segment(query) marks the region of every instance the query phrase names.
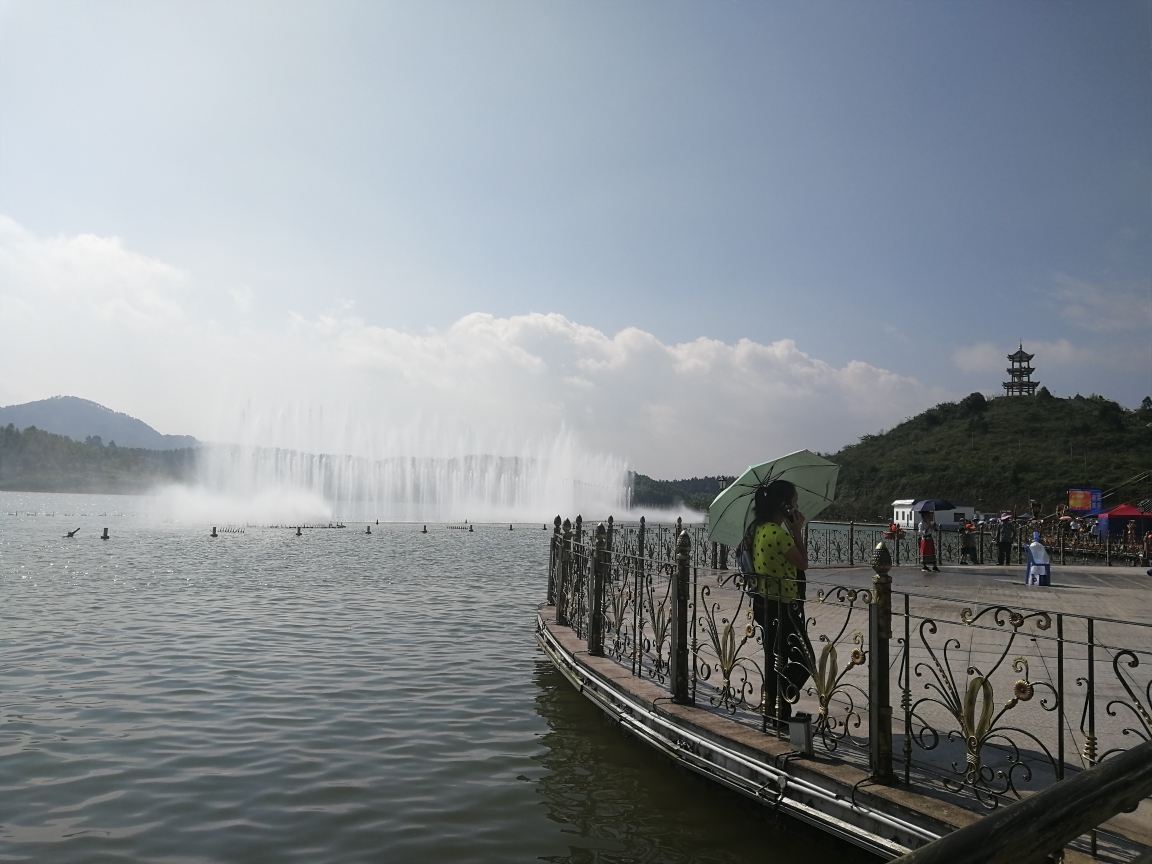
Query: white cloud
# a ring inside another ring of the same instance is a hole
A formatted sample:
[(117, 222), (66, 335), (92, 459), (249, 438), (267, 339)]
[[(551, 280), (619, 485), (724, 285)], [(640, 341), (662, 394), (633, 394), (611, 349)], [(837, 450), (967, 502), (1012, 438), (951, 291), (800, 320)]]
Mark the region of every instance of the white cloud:
[(0, 215), (0, 273), (3, 277), (2, 298), (28, 316), (36, 310), (68, 309), (73, 314), (79, 313), (103, 322), (112, 322), (138, 330), (167, 325), (184, 317), (177, 298), (188, 281), (188, 275), (162, 262), (124, 250), (118, 237), (102, 238), (91, 235), (37, 239), (11, 219)]
[(1147, 331), (1152, 325), (1152, 299), (1145, 288), (1135, 288), (1131, 286), (1103, 286), (1091, 283), (1062, 274), (1056, 274), (1054, 278), (1058, 287), (1052, 295), (1063, 305), (1062, 314), (1070, 322), (1094, 332), (1107, 333), (1137, 330)]
[(218, 439), (244, 434), (268, 443), (375, 455), (422, 454), (447, 449), (522, 452), (525, 442), (567, 431), (586, 447), (624, 457), (637, 470), (663, 477), (741, 470), (748, 463), (802, 447), (830, 451), (931, 405), (950, 394), (859, 360), (835, 368), (785, 339), (766, 345), (745, 339), (732, 344), (706, 338), (673, 345), (634, 327), (609, 335), (556, 314), (530, 314), (501, 318), (481, 313), (464, 316), (447, 329), (415, 335), (366, 322), (343, 311), (310, 319), (293, 313), (272, 324), (217, 324), (196, 309), (194, 280), (174, 268), (124, 249), (120, 241), (87, 236), (38, 240), (10, 220), (0, 220), (0, 361), (22, 373), (0, 393), (6, 403), (70, 392), (134, 414), (164, 430)]
[(982, 342), (972, 345), (958, 347), (953, 354), (953, 363), (959, 370), (969, 373), (978, 373), (993, 372), (1007, 364), (1006, 356), (1011, 351), (1005, 351), (1002, 346), (998, 346), (990, 342)]

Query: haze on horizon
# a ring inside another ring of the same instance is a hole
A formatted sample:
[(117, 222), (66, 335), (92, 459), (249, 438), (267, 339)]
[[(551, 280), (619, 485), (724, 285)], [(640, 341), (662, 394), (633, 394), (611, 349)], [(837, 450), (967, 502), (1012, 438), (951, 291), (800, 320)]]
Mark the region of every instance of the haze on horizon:
[(324, 442), (384, 440), (383, 450), (480, 446), (515, 452), (564, 435), (658, 477), (725, 472), (800, 447), (831, 451), (945, 399), (999, 391), (1006, 355), (1021, 341), (1037, 355), (1038, 379), (1057, 395), (1099, 392), (1132, 407), (1152, 391), (1152, 220), (1149, 4), (627, 3), (36, 3), (0, 1), (0, 363), (0, 405), (71, 393), (140, 418), (163, 432), (221, 441), (241, 431), (264, 444), (288, 427)]

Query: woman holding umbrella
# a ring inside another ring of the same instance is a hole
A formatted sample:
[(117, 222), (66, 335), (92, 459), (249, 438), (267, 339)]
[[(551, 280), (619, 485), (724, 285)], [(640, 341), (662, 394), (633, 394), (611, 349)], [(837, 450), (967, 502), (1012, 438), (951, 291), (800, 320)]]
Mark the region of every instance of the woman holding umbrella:
[[(746, 537), (756, 579), (755, 591), (752, 595), (754, 618), (762, 627), (767, 646), (771, 646), (778, 665), (783, 667), (782, 676), (766, 674), (766, 710), (783, 723), (791, 716), (791, 705), (810, 676), (807, 667), (813, 652), (804, 626), (804, 570), (808, 567), (807, 552), (803, 531), (805, 519), (798, 507), (798, 497), (796, 487), (788, 480), (776, 480), (756, 490), (754, 504), (755, 520)], [(780, 676), (787, 683), (777, 706)]]
[(923, 572), (940, 572), (937, 565), (936, 550), (933, 535), (934, 515), (932, 511), (926, 510), (921, 513), (922, 520), (918, 526), (917, 531), (919, 538), (919, 548), (922, 568)]

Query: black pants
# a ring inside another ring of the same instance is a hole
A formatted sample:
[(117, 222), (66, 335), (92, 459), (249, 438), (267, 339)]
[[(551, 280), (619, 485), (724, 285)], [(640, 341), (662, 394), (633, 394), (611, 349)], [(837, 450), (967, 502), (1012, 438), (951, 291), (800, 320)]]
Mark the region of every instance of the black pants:
[[(772, 718), (777, 716), (776, 702), (778, 689), (782, 680), (787, 682), (782, 693), (783, 698), (779, 717), (784, 721), (791, 716), (791, 701), (797, 698), (801, 689), (810, 677), (807, 666), (813, 662), (814, 655), (804, 624), (803, 600), (785, 601), (778, 602), (756, 594), (752, 596), (754, 619), (762, 626), (766, 642), (765, 656), (766, 698), (768, 715)], [(774, 670), (776, 652), (781, 654), (783, 669), (782, 676)]]
[(1010, 564), (1011, 541), (1003, 542), (997, 542), (998, 552), (998, 565), (1005, 565)]

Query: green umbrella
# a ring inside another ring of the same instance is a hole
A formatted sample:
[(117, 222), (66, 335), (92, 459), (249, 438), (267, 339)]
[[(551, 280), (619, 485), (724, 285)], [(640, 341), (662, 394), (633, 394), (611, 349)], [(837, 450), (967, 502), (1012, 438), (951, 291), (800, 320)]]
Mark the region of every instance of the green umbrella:
[(810, 519), (826, 508), (834, 499), (839, 466), (807, 450), (800, 450), (777, 459), (750, 467), (730, 486), (720, 493), (709, 507), (709, 540), (734, 547), (741, 542), (747, 529), (754, 520), (754, 498), (757, 489), (779, 479), (788, 480), (796, 486), (799, 508), (806, 518)]

